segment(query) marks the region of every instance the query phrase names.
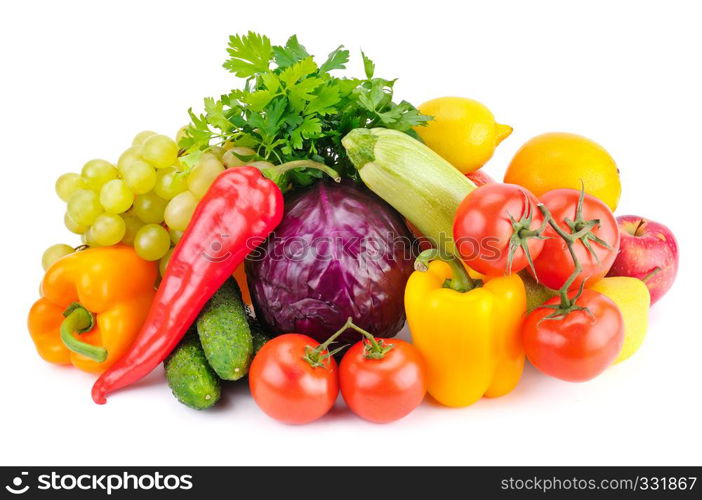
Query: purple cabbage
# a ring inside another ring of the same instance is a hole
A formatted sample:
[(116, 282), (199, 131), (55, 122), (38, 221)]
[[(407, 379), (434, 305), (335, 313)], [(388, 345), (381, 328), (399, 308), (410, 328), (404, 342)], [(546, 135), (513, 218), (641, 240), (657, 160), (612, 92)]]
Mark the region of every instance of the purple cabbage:
[[(304, 333), (322, 342), (341, 327), (350, 315), (354, 323), (380, 337), (393, 337), (404, 325), (404, 287), (412, 271), (415, 254), (414, 241), (402, 218), (393, 208), (362, 185), (347, 180), (337, 184), (330, 181), (321, 181), (304, 191), (294, 194), (287, 199), (284, 218), (274, 233), (248, 257), (246, 264), (247, 279), (257, 317), (271, 334)], [(360, 339), (359, 333), (348, 330), (337, 339), (341, 343), (353, 343)]]

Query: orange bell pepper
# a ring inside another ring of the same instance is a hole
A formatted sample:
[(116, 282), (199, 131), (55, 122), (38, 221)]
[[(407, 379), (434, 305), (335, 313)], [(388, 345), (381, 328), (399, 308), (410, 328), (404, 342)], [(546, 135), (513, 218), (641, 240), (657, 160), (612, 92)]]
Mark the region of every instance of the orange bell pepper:
[(244, 263), (242, 263), (234, 270), (233, 276), (240, 288), (243, 302), (249, 307), (253, 307), (249, 289), (248, 286), (247, 279), (244, 268), (245, 268)]
[(131, 345), (147, 315), (155, 293), (154, 285), (157, 275), (157, 264), (141, 260), (131, 247), (120, 245), (115, 247), (93, 248), (67, 255), (56, 262), (47, 270), (41, 285), (42, 296), (31, 308), (28, 319), (28, 329), (40, 356), (48, 362), (60, 364), (70, 364), (86, 372), (101, 373), (122, 356)]

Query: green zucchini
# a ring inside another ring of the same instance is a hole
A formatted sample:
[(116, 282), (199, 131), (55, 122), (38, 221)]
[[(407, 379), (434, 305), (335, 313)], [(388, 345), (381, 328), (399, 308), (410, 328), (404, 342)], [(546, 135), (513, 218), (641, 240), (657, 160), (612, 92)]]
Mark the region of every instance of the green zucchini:
[(220, 378), (227, 380), (238, 380), (247, 374), (249, 366), (254, 354), (253, 340), (247, 317), (246, 310), (241, 298), (241, 293), (235, 279), (229, 279), (214, 295), (203, 308), (197, 320), (197, 331), (206, 357), (210, 365)]
[(367, 129), (354, 129), (342, 139), (342, 143), (365, 185), (391, 205), (419, 230), (436, 248), (451, 253), (456, 253), (452, 234), (455, 214), (459, 204), (476, 187), (467, 177), (436, 153), (422, 143), (402, 132), (381, 128)]
[(208, 363), (195, 330), (191, 330), (186, 334), (181, 342), (165, 360), (164, 365), (168, 384), (176, 398), (182, 403), (192, 408), (200, 410), (211, 407), (220, 399), (221, 393), (220, 381)]

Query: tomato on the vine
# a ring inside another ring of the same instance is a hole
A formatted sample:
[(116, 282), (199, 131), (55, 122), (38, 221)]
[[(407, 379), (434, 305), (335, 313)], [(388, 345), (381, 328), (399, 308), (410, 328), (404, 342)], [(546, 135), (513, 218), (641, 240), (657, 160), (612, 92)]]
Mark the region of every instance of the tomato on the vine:
[(299, 334), (285, 334), (268, 341), (256, 355), (249, 369), (249, 382), (252, 395), (259, 407), (272, 418), (289, 424), (301, 424), (313, 421), (326, 414), (334, 404), (339, 392), (338, 382), (337, 363), (327, 350), (311, 337)]
[(353, 345), (344, 356), (340, 364), (339, 373), (341, 392), (346, 403), (353, 412), (367, 420), (378, 423), (390, 422), (403, 417), (416, 408), (422, 401), (426, 392), (426, 370), (423, 358), (415, 346), (400, 339), (379, 339), (371, 340), (367, 338)]
[(453, 235), (457, 250), (466, 264), (482, 274), (497, 275), (520, 271), (529, 265), (529, 259), (536, 259), (541, 252), (544, 242), (536, 233), (543, 223), (543, 216), (537, 207), (538, 199), (525, 188), (512, 184), (500, 184), (496, 183), (483, 185), (470, 193), (458, 207), (453, 228)]
[(558, 305), (561, 300), (558, 296), (551, 299), (528, 315), (523, 326), (523, 337), (526, 354), (531, 363), (543, 373), (567, 381), (577, 382), (590, 380), (606, 369), (616, 358), (623, 344), (624, 330), (622, 315), (615, 303), (604, 295), (586, 288), (577, 299), (572, 309), (562, 315)]
[[(582, 282), (594, 282), (604, 277), (612, 265), (618, 252), (620, 241), (619, 229), (615, 218), (608, 206), (597, 198), (573, 189), (557, 189), (546, 193), (539, 199), (551, 213), (554, 221), (566, 233), (573, 234), (583, 231), (588, 233), (573, 243), (573, 250), (582, 267), (582, 271), (569, 286), (571, 290), (579, 288)], [(545, 240), (540, 255), (534, 261), (536, 276), (541, 283), (553, 289), (560, 289), (574, 272), (575, 266), (567, 244), (549, 225), (544, 232)]]

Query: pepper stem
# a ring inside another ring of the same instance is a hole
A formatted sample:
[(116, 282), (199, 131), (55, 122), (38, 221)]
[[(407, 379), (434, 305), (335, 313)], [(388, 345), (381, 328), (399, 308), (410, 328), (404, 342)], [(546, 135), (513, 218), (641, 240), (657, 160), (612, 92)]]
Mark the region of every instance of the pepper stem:
[(430, 262), (434, 260), (440, 260), (445, 262), (451, 267), (452, 278), (447, 281), (444, 286), (461, 293), (470, 291), (479, 285), (479, 280), (473, 280), (466, 271), (462, 264), (454, 256), (450, 255), (444, 254), (437, 249), (433, 248), (422, 251), (415, 261), (414, 268), (418, 271), (426, 271)]
[(60, 327), (60, 337), (65, 346), (70, 350), (86, 357), (100, 363), (106, 360), (108, 353), (105, 348), (92, 345), (77, 339), (74, 335), (74, 333), (82, 334), (92, 330), (94, 323), (94, 318), (91, 312), (78, 303), (73, 303), (65, 310), (63, 314), (65, 318)]
[(280, 178), (288, 171), (300, 168), (309, 168), (319, 170), (331, 177), (335, 182), (339, 183), (341, 178), (337, 171), (329, 167), (322, 163), (309, 160), (297, 160), (271, 167), (262, 169), (262, 172), (269, 178), (275, 180)]

